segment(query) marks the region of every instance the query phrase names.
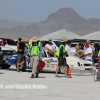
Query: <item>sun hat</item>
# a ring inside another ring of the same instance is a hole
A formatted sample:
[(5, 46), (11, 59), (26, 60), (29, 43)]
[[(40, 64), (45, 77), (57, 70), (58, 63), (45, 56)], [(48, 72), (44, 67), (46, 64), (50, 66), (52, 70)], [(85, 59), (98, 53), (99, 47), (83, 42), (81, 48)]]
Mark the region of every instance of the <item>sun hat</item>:
[(52, 42), (52, 41), (51, 37), (48, 41), (48, 42)]
[(89, 43), (91, 41), (88, 39), (87, 38), (86, 43)]
[(60, 42), (66, 42), (68, 40), (64, 37), (63, 37)]
[(31, 39), (32, 42), (36, 42), (40, 40), (41, 39), (35, 36)]
[(21, 41), (22, 42), (26, 41), (25, 37), (24, 39), (23, 37)]
[(26, 39), (26, 42), (29, 42), (29, 39)]

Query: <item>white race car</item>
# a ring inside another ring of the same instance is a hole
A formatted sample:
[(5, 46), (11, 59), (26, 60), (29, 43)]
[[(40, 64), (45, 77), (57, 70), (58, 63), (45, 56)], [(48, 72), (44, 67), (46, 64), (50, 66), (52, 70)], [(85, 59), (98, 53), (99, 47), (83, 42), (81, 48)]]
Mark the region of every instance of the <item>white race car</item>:
[[(71, 73), (74, 74), (79, 74), (92, 73), (90, 74), (95, 73), (96, 73), (96, 67), (94, 67), (93, 63), (91, 61), (87, 61), (80, 58), (78, 58), (74, 56), (70, 56), (66, 58), (67, 62), (67, 66), (69, 66), (71, 70)], [(50, 57), (48, 51), (46, 50), (43, 52), (45, 53), (45, 57), (42, 58), (43, 61), (45, 61), (45, 67), (42, 69), (45, 71), (51, 71), (55, 72), (57, 67), (58, 62), (58, 58), (56, 57)], [(61, 66), (59, 71), (60, 73), (64, 73), (63, 66)]]

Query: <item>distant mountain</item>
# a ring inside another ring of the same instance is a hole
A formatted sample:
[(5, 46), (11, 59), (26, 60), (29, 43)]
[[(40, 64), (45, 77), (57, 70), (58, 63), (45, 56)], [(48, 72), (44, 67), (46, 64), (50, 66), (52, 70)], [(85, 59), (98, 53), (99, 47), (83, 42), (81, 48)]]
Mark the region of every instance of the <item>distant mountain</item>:
[(74, 9), (68, 8), (61, 8), (60, 10), (54, 13), (53, 13), (50, 15), (48, 17), (45, 21), (40, 22), (29, 25), (23, 26), (24, 25), (19, 25), (9, 29), (5, 28), (1, 28), (0, 31), (0, 37), (17, 38), (21, 37), (32, 38), (33, 36), (37, 36), (40, 37), (44, 35), (48, 34), (52, 32), (58, 31), (62, 29), (67, 29), (67, 30), (75, 33), (79, 35), (84, 35), (88, 34), (92, 32), (99, 31), (100, 29), (100, 21), (99, 19), (91, 18), (87, 20), (86, 19), (82, 17), (73, 10)]
[(20, 21), (13, 21), (6, 19), (0, 19), (0, 28), (12, 28), (12, 27), (20, 25), (24, 26), (29, 25), (34, 23), (29, 22), (31, 23)]

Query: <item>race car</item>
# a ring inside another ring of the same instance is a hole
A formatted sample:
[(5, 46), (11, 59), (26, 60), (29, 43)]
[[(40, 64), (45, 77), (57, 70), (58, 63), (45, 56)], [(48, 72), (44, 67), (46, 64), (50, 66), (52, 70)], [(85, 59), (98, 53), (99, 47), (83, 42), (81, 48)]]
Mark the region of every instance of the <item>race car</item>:
[[(71, 70), (71, 73), (74, 74), (89, 73), (96, 73), (96, 69), (91, 61), (87, 61), (80, 58), (78, 58), (74, 56), (70, 56), (66, 58), (67, 62), (67, 66), (69, 66)], [(51, 71), (55, 72), (57, 67), (58, 61), (58, 59), (55, 55), (54, 57), (50, 57), (49, 52), (48, 54), (48, 50), (45, 50), (44, 53), (45, 53), (45, 57), (42, 58), (42, 59), (45, 63), (45, 67), (41, 70), (46, 71)], [(5, 63), (11, 65), (18, 63), (17, 62), (17, 55), (13, 55), (15, 56), (12, 56), (8, 58), (6, 58)], [(25, 61), (24, 68), (23, 66), (24, 71), (27, 69), (32, 69), (30, 63), (30, 58), (29, 58), (26, 56), (24, 57)], [(64, 73), (63, 66), (61, 66), (59, 70), (60, 73)]]

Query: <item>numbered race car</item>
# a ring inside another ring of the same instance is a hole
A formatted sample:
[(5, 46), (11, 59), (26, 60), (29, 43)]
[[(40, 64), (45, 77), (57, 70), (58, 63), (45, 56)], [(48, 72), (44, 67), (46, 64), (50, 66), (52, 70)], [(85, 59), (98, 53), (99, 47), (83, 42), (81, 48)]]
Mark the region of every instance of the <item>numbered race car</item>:
[[(94, 67), (92, 62), (90, 61), (83, 60), (83, 59), (72, 56), (70, 56), (66, 58), (67, 62), (67, 66), (69, 66), (71, 70), (71, 73), (74, 74), (79, 74), (92, 73), (96, 73), (96, 67)], [(51, 71), (55, 72), (57, 67), (58, 62), (58, 58), (56, 56), (54, 57), (50, 57), (49, 52), (48, 54), (48, 50), (45, 50), (44, 53), (45, 53), (45, 57), (42, 58), (42, 59), (45, 63), (45, 67), (41, 70), (46, 71)], [(5, 63), (9, 65), (11, 65), (15, 64), (16, 66), (17, 60), (17, 55), (16, 55), (6, 58)], [(26, 55), (25, 57), (24, 60), (25, 58), (25, 63), (23, 67), (23, 71), (26, 71), (26, 69), (32, 69), (30, 65), (30, 57), (29, 59)], [(60, 73), (64, 73), (63, 66), (61, 66), (59, 70)]]

